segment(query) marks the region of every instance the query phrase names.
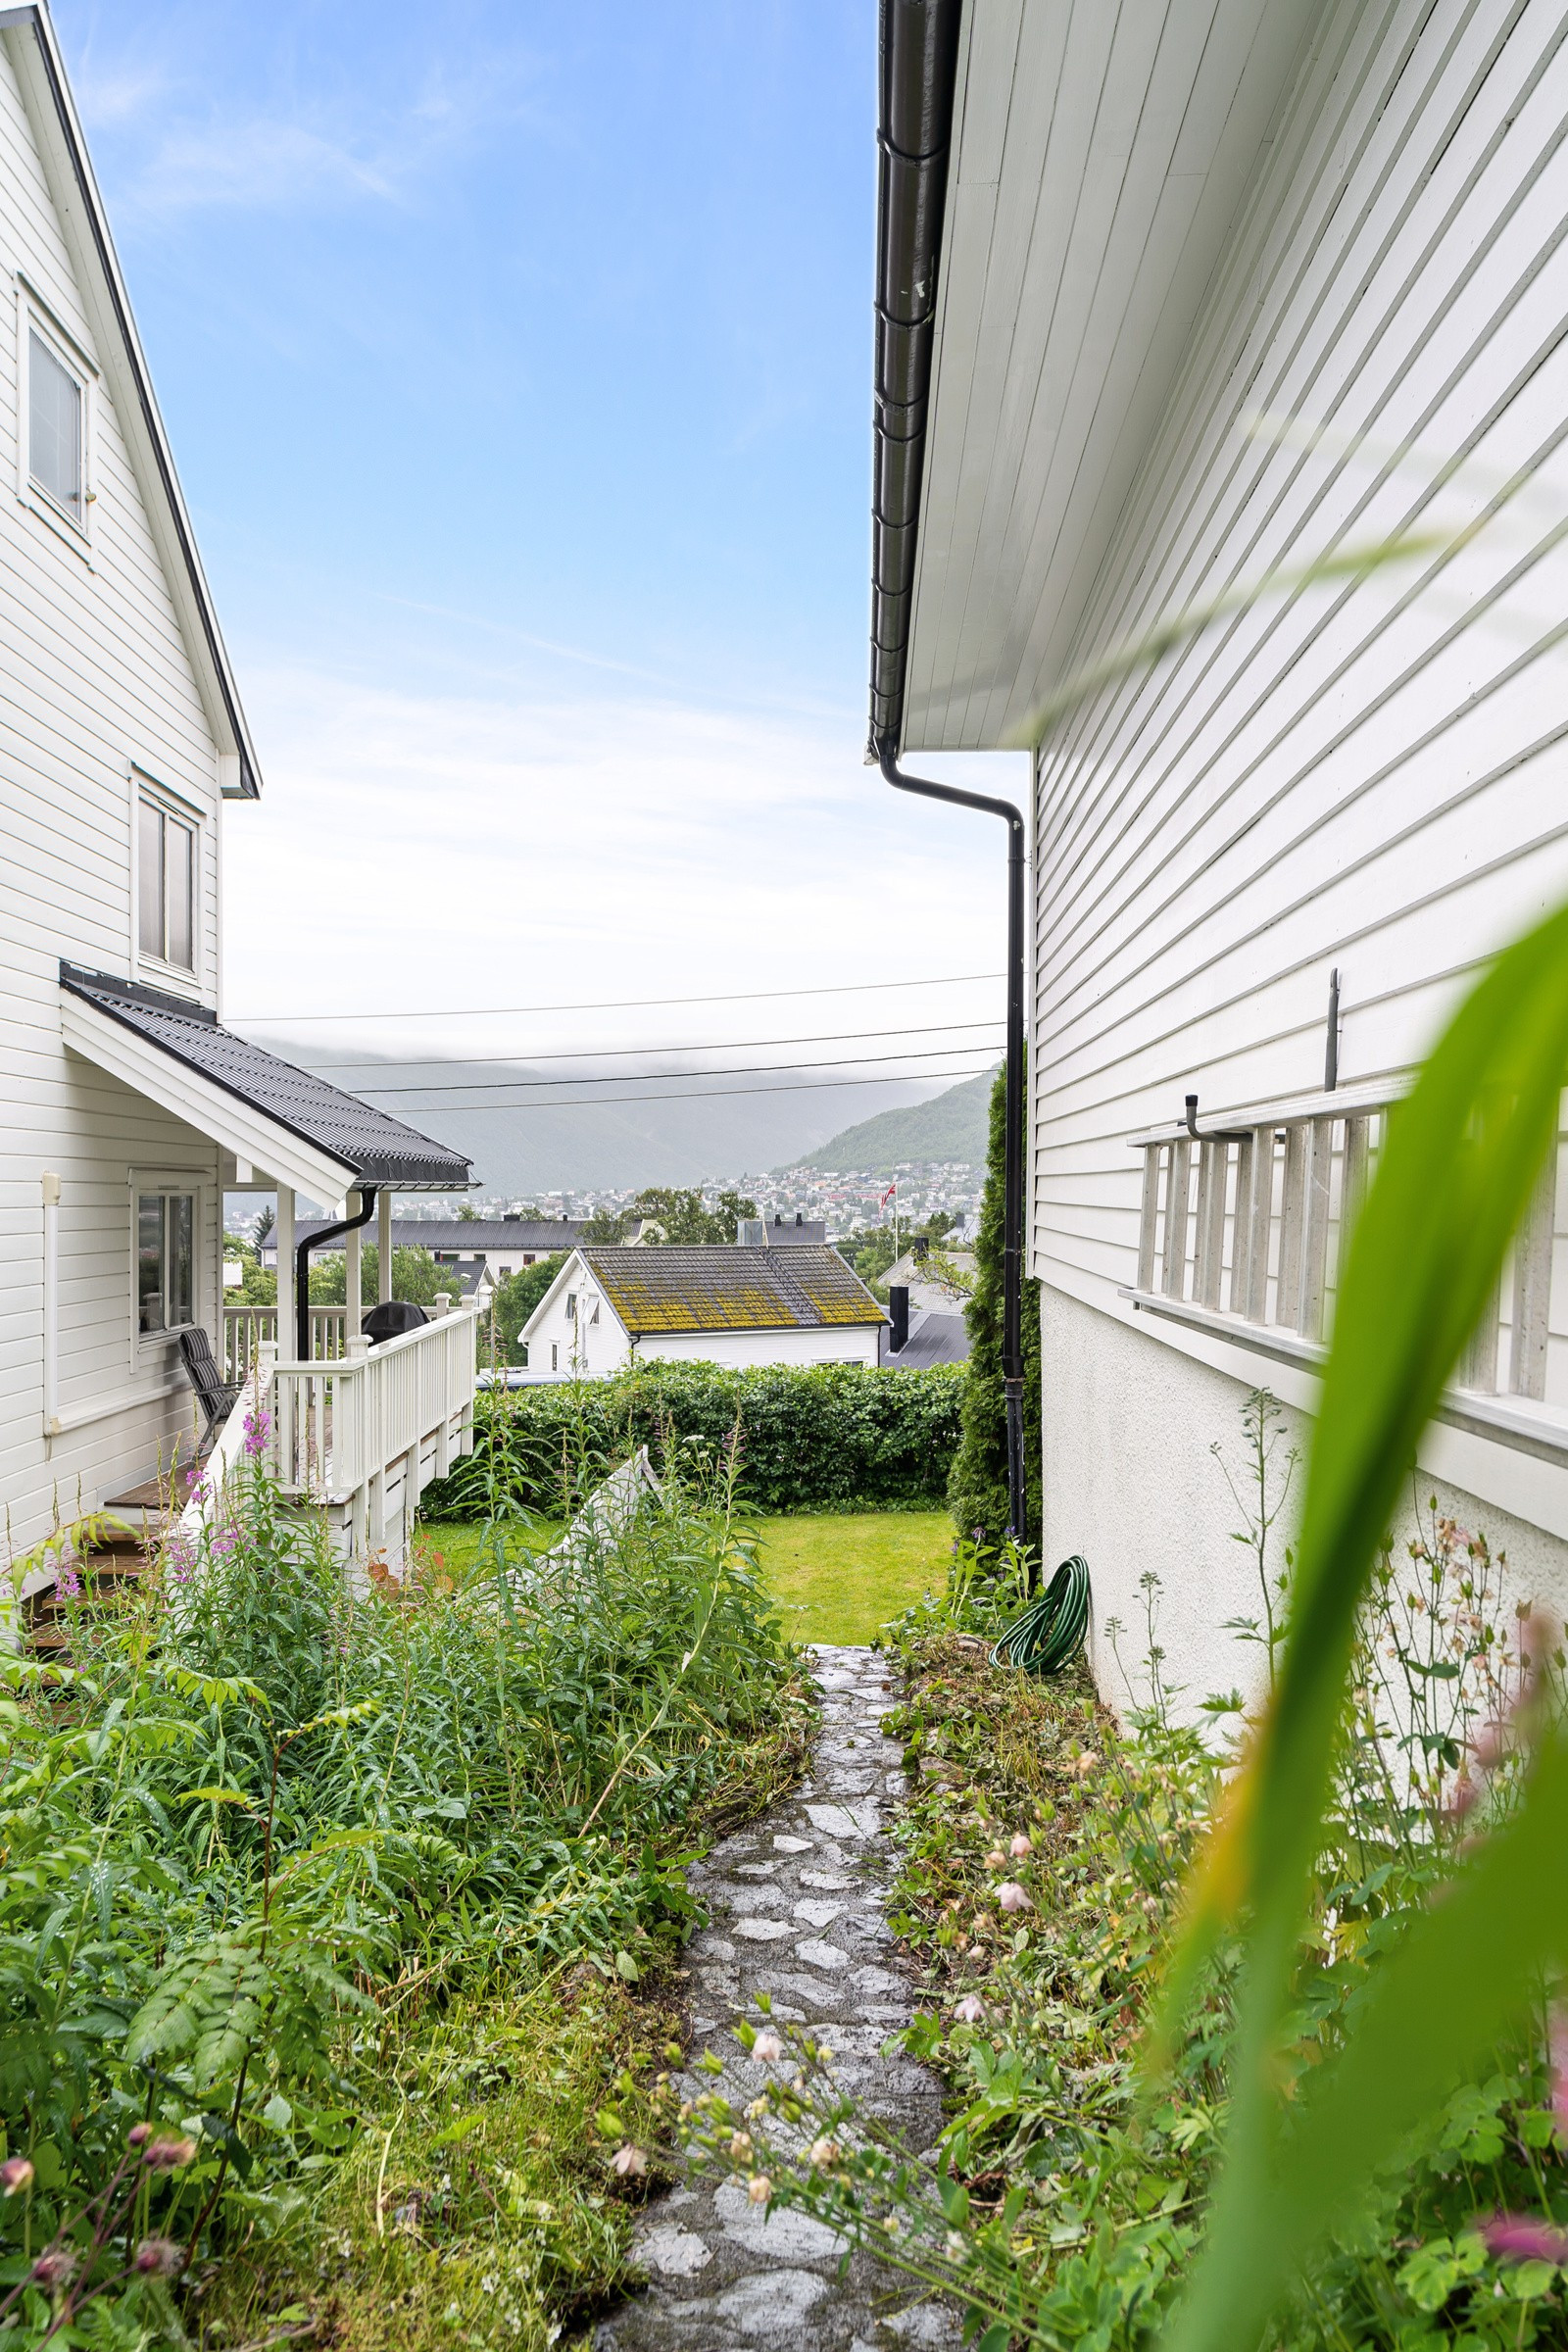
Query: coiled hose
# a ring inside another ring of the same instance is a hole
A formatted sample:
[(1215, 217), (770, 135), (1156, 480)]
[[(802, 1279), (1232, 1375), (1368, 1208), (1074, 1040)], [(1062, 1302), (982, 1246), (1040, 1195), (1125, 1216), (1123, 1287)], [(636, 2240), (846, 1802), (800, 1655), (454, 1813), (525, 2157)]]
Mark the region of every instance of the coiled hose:
[(1081, 1555), (1074, 1555), (1056, 1567), (1044, 1592), (994, 1644), (991, 1663), (1018, 1667), (1038, 1677), (1060, 1672), (1076, 1656), (1084, 1642), (1089, 1619), (1090, 1578), (1087, 1563)]

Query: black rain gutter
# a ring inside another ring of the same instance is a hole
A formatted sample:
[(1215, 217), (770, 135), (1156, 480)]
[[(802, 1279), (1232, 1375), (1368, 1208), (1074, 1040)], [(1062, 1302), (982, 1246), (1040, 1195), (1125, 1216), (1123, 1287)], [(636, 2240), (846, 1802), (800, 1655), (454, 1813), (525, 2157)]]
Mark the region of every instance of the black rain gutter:
[(302, 1363), (310, 1361), (310, 1306), (309, 1282), (311, 1253), (324, 1245), (368, 1224), (374, 1213), (378, 1187), (363, 1185), (360, 1190), (361, 1209), (355, 1216), (321, 1227), (305, 1236), (297, 1245), (295, 1285), (297, 1360)]
[(891, 786), (909, 793), (1000, 817), (1007, 826), (1007, 991), (1004, 1139), (1003, 1359), (1010, 1533), (1021, 1545), (1028, 1538), (1024, 1452), (1021, 1311), (1023, 1271), (1024, 930), (1025, 845), (1023, 815), (1012, 803), (909, 776), (897, 763), (904, 726), (906, 663), (936, 312), (937, 282), (949, 169), (961, 0), (881, 0), (879, 161), (874, 430), (873, 557), (869, 755)]

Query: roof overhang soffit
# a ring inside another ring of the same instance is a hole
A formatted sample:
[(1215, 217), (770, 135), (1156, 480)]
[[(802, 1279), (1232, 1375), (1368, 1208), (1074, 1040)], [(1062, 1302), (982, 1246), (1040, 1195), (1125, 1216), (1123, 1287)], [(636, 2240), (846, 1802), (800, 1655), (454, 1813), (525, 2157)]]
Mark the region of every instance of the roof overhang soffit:
[(46, 7), (0, 5), (0, 35), (17, 78), (92, 330), (95, 351), (132, 465), (199, 693), (220, 756), (220, 786), (226, 798), (257, 798), (260, 782), (254, 752), (132, 315), (83, 135)]
[(215, 1084), (77, 996), (63, 992), (60, 1000), (62, 1032), (66, 1046), (242, 1159), (318, 1203), (336, 1202), (358, 1182), (358, 1170), (302, 1139), (250, 1103)]

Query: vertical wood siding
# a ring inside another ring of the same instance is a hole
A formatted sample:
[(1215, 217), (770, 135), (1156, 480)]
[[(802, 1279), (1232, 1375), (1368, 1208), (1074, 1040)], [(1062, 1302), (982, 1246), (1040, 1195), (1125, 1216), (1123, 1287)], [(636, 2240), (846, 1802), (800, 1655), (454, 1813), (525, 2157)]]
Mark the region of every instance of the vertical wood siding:
[[(1137, 1128), (1181, 1118), (1183, 1094), (1198, 1092), (1203, 1116), (1322, 1087), (1329, 968), (1343, 970), (1342, 1084), (1382, 1078), (1415, 1061), (1479, 959), (1568, 891), (1568, 11), (1530, 0), (1341, 0), (1327, 8), (1217, 270), (1161, 429), (1143, 466), (1073, 651), (1076, 668), (1185, 605), (1408, 525), (1446, 533), (1499, 506), (1499, 519), (1458, 549), (1364, 580), (1280, 592), (1223, 621), (1148, 672), (1098, 696), (1051, 733), (1038, 759), (1034, 1267), (1087, 1296), (1138, 1279), (1141, 1161), (1123, 1140)], [(1257, 414), (1301, 420), (1286, 441), (1248, 433)], [(1552, 1339), (1568, 1383), (1568, 1334)]]
[(94, 393), (92, 564), (18, 497), (17, 277), (21, 271), (89, 359), (97, 356), (12, 69), (0, 49), (0, 1497), (11, 1546), (23, 1549), (55, 1523), (148, 1473), (174, 1427), (189, 1423), (188, 1401), (157, 1396), (45, 1444), (42, 1430), (42, 1172), (61, 1175), (60, 1397), (63, 1414), (131, 1387), (166, 1386), (167, 1348), (132, 1362), (129, 1170), (187, 1171), (206, 1187), (197, 1263), (202, 1314), (214, 1313), (219, 1210), (216, 1147), (137, 1095), (65, 1052), (59, 1033), (57, 964), (62, 956), (123, 975), (131, 964), (130, 766), (141, 766), (204, 814), (199, 958), (207, 1002), (213, 1002), (219, 954), (217, 756), (113, 406), (100, 382)]

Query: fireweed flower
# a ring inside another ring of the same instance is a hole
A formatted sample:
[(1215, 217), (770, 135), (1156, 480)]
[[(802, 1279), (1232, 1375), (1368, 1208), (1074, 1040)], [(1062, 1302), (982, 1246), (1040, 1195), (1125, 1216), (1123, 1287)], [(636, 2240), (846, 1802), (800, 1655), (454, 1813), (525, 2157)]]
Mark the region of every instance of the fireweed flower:
[(266, 1447), (270, 1430), (270, 1418), (264, 1406), (259, 1403), (246, 1415), (243, 1426), (245, 1450), (250, 1459), (259, 1461)]
[(998, 1887), (998, 1902), (1004, 1912), (1014, 1914), (1030, 1910), (1034, 1907), (1030, 1898), (1023, 1886), (1015, 1882), (1005, 1881)]
[(62, 1565), (57, 1573), (57, 1592), (68, 1599), (79, 1599), (82, 1592), (81, 1582), (73, 1563), (67, 1562)]
[(1568, 2264), (1568, 2238), (1544, 2218), (1533, 2215), (1498, 2213), (1481, 2225), (1481, 2234), (1489, 2252), (1500, 2260), (1525, 2261), (1538, 2260), (1556, 2265)]
[(9, 2197), (27, 2189), (34, 2180), (34, 2166), (24, 2157), (17, 2156), (0, 2163), (0, 2192)]

